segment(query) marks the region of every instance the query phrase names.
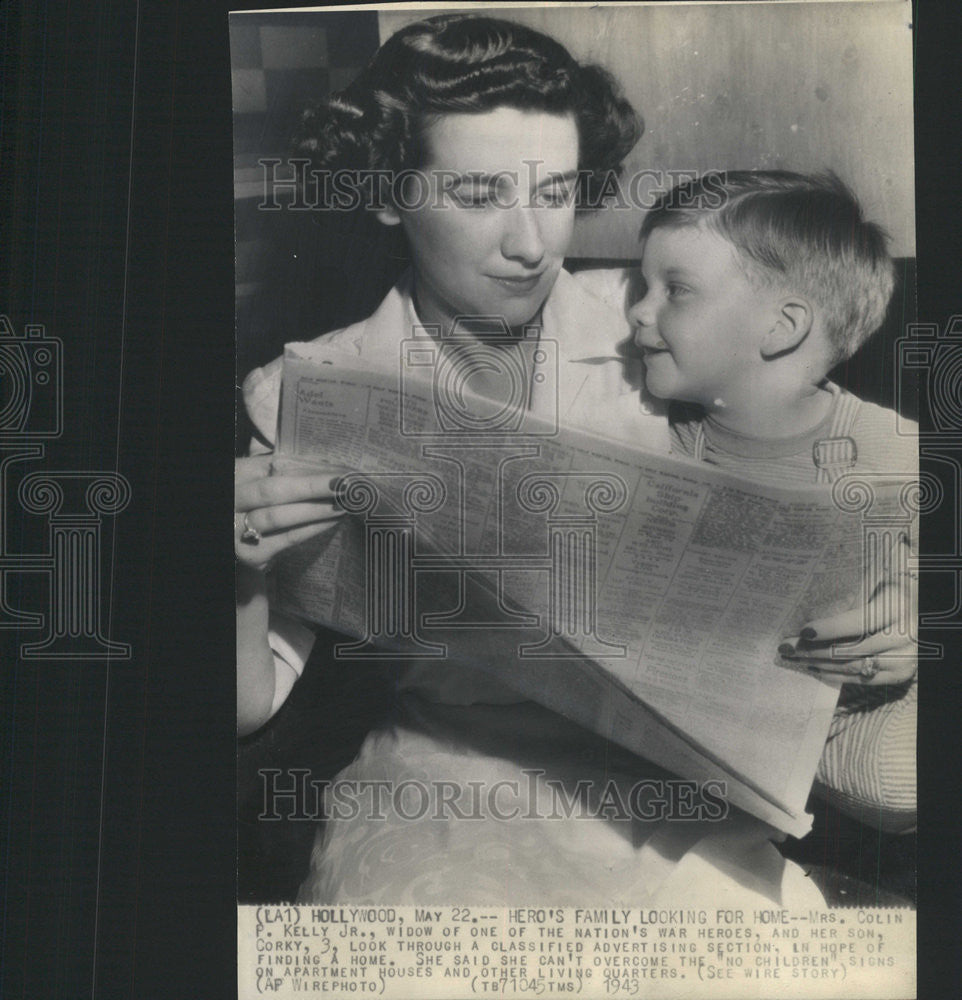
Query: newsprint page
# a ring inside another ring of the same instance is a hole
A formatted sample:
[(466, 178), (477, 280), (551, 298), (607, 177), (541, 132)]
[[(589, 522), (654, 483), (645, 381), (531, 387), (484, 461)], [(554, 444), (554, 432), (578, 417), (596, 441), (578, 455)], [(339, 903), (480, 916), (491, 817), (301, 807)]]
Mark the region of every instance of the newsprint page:
[(906, 998), (915, 996), (916, 709), (918, 518), (927, 490), (918, 473), (917, 376), (926, 346), (904, 335), (916, 317), (911, 5), (900, 0), (781, 0), (757, 3), (361, 5), (234, 12), (229, 19), (233, 101), (238, 405), (235, 515), (238, 585), (238, 995), (423, 997)]

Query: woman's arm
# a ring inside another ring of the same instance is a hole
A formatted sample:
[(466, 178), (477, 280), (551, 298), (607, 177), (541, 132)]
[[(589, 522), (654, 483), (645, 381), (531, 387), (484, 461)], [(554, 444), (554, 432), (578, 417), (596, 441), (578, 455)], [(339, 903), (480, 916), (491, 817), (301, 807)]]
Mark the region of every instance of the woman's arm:
[[(903, 559), (892, 559), (888, 574), (878, 583), (865, 606), (808, 624), (799, 638), (792, 641), (796, 648), (795, 658), (804, 659), (822, 676), (843, 681), (841, 700), (816, 775), (815, 792), (858, 820), (887, 832), (908, 832), (915, 828), (917, 804), (916, 757), (917, 707), (917, 645), (914, 637), (917, 614), (917, 575), (913, 572), (895, 572), (895, 567), (909, 564)], [(912, 549), (908, 538), (896, 543)]]
[[(918, 646), (915, 636), (918, 616), (918, 574), (913, 571), (900, 571), (897, 567), (909, 565), (909, 558), (892, 558), (887, 563), (885, 574), (874, 588), (865, 604), (848, 611), (807, 623), (799, 635), (786, 639), (781, 651), (795, 660), (804, 661), (811, 669), (827, 679), (873, 686), (905, 684), (914, 679), (917, 673)], [(905, 537), (895, 543), (904, 547), (908, 557), (913, 557), (912, 543)]]
[(269, 719), (274, 699), (276, 666), (268, 638), (268, 624), (269, 612), (265, 572), (238, 563), (236, 570), (237, 610), (237, 721), (239, 735), (244, 736), (256, 730)]
[[(338, 477), (324, 471), (305, 476), (271, 476), (271, 455), (258, 455), (237, 460), (235, 466), (235, 552), (237, 560), (237, 698), (238, 728), (241, 735), (249, 734), (265, 723), (284, 701), (275, 695), (288, 693), (299, 664), (290, 664), (280, 650), (272, 648), (270, 640), (271, 616), (268, 595), (267, 572), (271, 562), (278, 554), (330, 530), (342, 512), (334, 507), (334, 482)], [(292, 652), (295, 658), (308, 652), (301, 639), (294, 642), (303, 648)]]
[(877, 688), (843, 694), (843, 706), (836, 715), (816, 773), (815, 792), (861, 822), (890, 833), (905, 833), (915, 829), (917, 816), (916, 771), (917, 685), (912, 682), (906, 686), (881, 691)]

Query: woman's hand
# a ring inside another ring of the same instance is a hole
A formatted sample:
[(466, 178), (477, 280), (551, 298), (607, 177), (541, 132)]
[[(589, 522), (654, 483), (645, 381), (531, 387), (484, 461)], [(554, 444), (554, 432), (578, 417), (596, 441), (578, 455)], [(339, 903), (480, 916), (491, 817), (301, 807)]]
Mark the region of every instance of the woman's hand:
[(786, 639), (778, 651), (793, 661), (801, 661), (822, 677), (866, 685), (905, 684), (917, 675), (917, 643), (912, 637), (917, 616), (918, 596), (917, 573), (903, 572), (888, 577), (880, 582), (865, 605), (846, 612), (809, 622), (797, 636)]
[(236, 459), (235, 465), (235, 515), (234, 519), (235, 551), (238, 561), (250, 569), (264, 571), (278, 554), (332, 529), (343, 512), (334, 504), (335, 486), (342, 473), (320, 471), (302, 475), (270, 475), (272, 455)]

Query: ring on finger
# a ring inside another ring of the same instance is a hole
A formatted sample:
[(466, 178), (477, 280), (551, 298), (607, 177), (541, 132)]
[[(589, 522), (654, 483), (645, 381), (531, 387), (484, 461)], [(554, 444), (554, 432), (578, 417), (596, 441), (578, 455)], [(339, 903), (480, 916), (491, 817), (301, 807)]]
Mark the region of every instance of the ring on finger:
[(877, 675), (880, 669), (877, 656), (872, 656), (866, 659), (859, 671), (859, 676), (864, 680), (871, 680)]
[(249, 523), (249, 514), (245, 512), (243, 520), (243, 530), (240, 537), (242, 542), (251, 545), (257, 545), (261, 540), (261, 533)]

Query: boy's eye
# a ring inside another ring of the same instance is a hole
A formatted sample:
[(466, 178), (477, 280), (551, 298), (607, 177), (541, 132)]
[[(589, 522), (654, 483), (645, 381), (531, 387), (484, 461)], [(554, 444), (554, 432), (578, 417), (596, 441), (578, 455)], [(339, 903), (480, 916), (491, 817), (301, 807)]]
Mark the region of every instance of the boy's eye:
[(667, 285), (667, 293), (670, 298), (677, 298), (687, 293), (689, 290), (685, 285), (673, 282)]

